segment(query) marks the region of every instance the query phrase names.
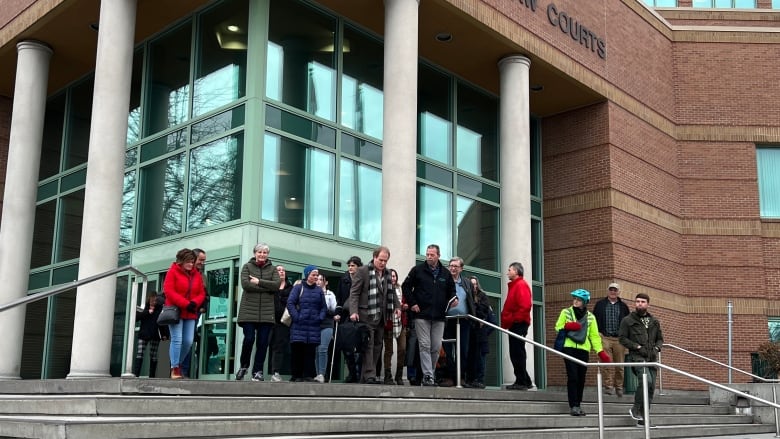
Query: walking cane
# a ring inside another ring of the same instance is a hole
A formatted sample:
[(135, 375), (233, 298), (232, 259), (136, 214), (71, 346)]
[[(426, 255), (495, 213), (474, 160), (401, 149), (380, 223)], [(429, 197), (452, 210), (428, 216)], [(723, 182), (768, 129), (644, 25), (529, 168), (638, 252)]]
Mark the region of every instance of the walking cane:
[[(330, 372), (329, 374), (328, 383), (332, 382), (332, 378), (334, 361), (336, 356), (338, 330), (340, 319), (335, 321), (335, 326), (333, 342), (333, 352), (331, 358)], [(336, 310), (335, 314), (340, 316), (342, 312), (342, 307), (338, 306)]]

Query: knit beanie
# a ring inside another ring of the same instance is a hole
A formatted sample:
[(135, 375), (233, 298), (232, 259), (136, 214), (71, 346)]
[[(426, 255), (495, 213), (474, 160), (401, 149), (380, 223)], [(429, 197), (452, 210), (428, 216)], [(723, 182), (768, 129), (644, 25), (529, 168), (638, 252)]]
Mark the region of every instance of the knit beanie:
[(305, 281), (311, 273), (313, 271), (318, 270), (318, 268), (314, 265), (309, 265), (305, 267), (303, 271), (303, 280)]

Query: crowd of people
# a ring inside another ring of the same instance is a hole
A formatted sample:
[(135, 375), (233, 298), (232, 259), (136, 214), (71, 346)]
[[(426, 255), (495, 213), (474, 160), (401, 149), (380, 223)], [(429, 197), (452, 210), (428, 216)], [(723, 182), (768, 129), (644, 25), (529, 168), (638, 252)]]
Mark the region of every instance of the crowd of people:
[[(494, 327), (475, 320), (450, 318), (469, 314), (494, 325), (498, 322), (477, 277), (463, 277), (464, 259), (452, 256), (446, 268), (441, 262), (439, 245), (431, 244), (426, 248), (425, 260), (412, 267), (402, 282), (397, 271), (387, 267), (391, 251), (385, 246), (376, 247), (367, 265), (357, 256), (350, 257), (335, 292), (328, 288), (328, 280), (314, 264), (304, 267), (302, 279), (291, 284), (284, 267), (271, 264), (269, 245), (260, 242), (253, 248), (253, 257), (242, 266), (240, 277), (242, 292), (237, 321), (244, 334), (235, 380), (243, 380), (248, 374), (253, 381), (264, 381), (263, 367), (269, 355), (270, 381), (281, 382), (283, 370), (291, 371), (290, 382), (330, 382), (336, 358), (345, 357), (347, 383), (404, 385), (403, 370), (407, 371), (407, 381), (412, 385), (452, 387), (458, 380), (464, 387), (484, 388), (486, 357), (489, 352), (488, 338)], [(611, 283), (606, 296), (589, 312), (590, 292), (581, 288), (571, 292), (572, 306), (562, 309), (553, 328), (563, 337), (562, 352), (577, 362), (564, 357), (570, 415), (586, 416), (581, 407), (587, 368), (578, 361), (588, 362), (590, 350), (596, 352), (601, 362), (655, 362), (663, 342), (659, 321), (648, 312), (650, 298), (646, 293), (637, 294), (633, 313), (619, 296), (620, 285)], [(137, 312), (137, 320), (141, 322), (133, 373), (139, 376), (145, 350), (149, 348), (151, 377), (155, 376), (159, 341), (170, 339), (170, 377), (175, 380), (189, 375), (189, 355), (196, 332), (196, 321), (208, 306), (203, 271), (206, 255), (202, 249), (181, 249), (165, 276), (163, 296), (151, 292)], [(501, 311), (500, 328), (526, 338), (531, 323), (532, 293), (521, 263), (513, 261), (507, 269), (508, 293)], [(535, 386), (527, 370), (526, 344), (521, 338), (509, 337), (509, 355), (515, 378), (508, 390), (528, 390)], [(656, 372), (654, 368), (631, 368), (636, 375), (649, 377), (649, 402), (637, 391), (630, 415), (642, 426), (645, 405), (652, 401)], [(607, 367), (604, 376), (604, 392), (623, 397), (623, 367)], [(164, 327), (156, 324), (162, 310), (174, 306), (180, 315), (177, 322)], [(460, 350), (456, 350), (455, 333), (459, 330)], [(393, 374), (392, 360), (395, 353), (396, 367)], [(458, 378), (457, 357), (461, 366)]]

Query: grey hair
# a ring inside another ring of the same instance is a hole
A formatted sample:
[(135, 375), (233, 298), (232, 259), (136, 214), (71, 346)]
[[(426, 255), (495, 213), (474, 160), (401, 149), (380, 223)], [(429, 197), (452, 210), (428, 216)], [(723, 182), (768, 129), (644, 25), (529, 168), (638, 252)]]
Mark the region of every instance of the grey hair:
[(465, 261), (462, 258), (458, 256), (455, 256), (451, 258), (449, 262), (451, 263), (454, 261), (458, 263), (462, 269), (465, 265)]
[(509, 267), (512, 268), (514, 268), (518, 275), (523, 276), (524, 274), (524, 269), (521, 263), (519, 262), (512, 262)]
[(265, 243), (259, 243), (254, 246), (253, 253), (256, 252), (264, 250), (270, 253), (270, 249), (268, 245)]

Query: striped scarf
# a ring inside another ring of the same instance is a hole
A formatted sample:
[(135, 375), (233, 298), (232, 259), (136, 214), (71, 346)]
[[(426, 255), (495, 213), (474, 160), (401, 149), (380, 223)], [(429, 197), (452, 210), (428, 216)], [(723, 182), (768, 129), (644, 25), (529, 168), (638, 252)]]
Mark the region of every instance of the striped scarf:
[[(369, 317), (373, 317), (380, 313), (380, 307), (378, 289), (378, 278), (374, 267), (372, 263), (368, 263), (369, 278), (368, 307), (367, 313)], [(387, 308), (391, 315), (394, 310), (394, 305), (392, 292), (386, 295), (387, 301)], [(386, 287), (386, 279), (384, 275), (381, 280), (383, 283), (383, 287)]]

